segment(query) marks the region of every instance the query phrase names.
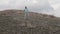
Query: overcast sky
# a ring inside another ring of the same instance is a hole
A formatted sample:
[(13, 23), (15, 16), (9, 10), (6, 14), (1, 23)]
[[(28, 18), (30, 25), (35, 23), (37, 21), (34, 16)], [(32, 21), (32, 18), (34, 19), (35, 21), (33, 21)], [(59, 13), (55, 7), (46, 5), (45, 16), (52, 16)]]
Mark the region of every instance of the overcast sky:
[(27, 6), (30, 11), (37, 12), (38, 12), (51, 13), (57, 16), (60, 16), (60, 0), (0, 0), (0, 9), (24, 9), (25, 6)]

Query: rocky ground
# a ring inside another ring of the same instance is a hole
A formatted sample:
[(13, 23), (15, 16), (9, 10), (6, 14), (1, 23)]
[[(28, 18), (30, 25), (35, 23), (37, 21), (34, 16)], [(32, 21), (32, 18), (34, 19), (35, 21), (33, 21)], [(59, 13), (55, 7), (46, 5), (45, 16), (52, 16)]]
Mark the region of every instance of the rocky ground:
[(22, 10), (7, 10), (3, 11), (0, 11), (0, 34), (60, 34), (60, 18), (58, 17), (56, 17), (52, 15), (43, 14), (39, 13), (41, 14), (30, 12), (29, 13), (29, 18), (25, 19), (24, 18), (24, 11)]

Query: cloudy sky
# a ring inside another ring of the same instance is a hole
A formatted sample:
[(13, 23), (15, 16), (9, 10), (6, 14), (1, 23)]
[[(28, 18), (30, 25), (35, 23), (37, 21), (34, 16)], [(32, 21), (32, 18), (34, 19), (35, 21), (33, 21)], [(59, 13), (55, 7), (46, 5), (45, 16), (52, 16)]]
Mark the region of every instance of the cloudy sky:
[(49, 0), (50, 5), (54, 8), (54, 15), (60, 17), (60, 0)]
[(23, 10), (26, 5), (30, 11), (37, 12), (49, 13), (50, 15), (50, 13), (56, 15), (56, 16), (60, 16), (60, 0), (0, 0), (0, 7), (1, 11), (3, 9), (22, 9)]

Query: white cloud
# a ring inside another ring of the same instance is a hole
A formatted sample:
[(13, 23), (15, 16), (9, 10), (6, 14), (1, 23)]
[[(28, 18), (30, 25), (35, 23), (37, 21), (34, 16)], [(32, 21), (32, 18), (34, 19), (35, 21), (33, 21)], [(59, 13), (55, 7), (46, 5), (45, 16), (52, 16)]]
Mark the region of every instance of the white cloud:
[(9, 4), (9, 0), (0, 0), (0, 5), (7, 4)]
[(49, 2), (51, 5), (55, 10), (59, 9), (60, 5), (60, 0), (49, 0)]
[(49, 0), (50, 3), (53, 8), (55, 9), (54, 14), (56, 16), (60, 17), (60, 0)]
[[(11, 8), (20, 8), (20, 7), (23, 8), (26, 4), (28, 7), (32, 7), (33, 8), (33, 7), (39, 9), (37, 7), (43, 7), (44, 5), (47, 6), (48, 4), (47, 0), (35, 0), (35, 1), (34, 0), (32, 1), (32, 0), (27, 0), (27, 1), (26, 0), (0, 0), (0, 6), (2, 6), (1, 8), (4, 6), (6, 8), (6, 7), (9, 7), (10, 8), (11, 7)], [(34, 1), (35, 3), (32, 2)], [(37, 4), (36, 2), (38, 2)], [(45, 5), (46, 4), (46, 5)]]

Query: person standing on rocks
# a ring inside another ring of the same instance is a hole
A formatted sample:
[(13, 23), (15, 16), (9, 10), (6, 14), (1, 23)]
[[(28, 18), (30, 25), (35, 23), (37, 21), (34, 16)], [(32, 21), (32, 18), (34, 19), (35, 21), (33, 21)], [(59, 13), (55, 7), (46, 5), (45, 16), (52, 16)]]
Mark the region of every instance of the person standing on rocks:
[(28, 6), (25, 6), (24, 13), (24, 19), (29, 19), (29, 11), (27, 7)]

